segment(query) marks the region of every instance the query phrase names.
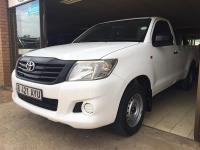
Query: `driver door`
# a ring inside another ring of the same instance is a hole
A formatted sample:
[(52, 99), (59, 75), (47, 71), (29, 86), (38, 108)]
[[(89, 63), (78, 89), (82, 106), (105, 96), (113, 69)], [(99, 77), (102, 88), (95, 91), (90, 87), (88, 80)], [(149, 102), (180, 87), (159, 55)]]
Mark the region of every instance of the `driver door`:
[(175, 81), (176, 72), (175, 68), (176, 62), (176, 55), (174, 41), (174, 37), (171, 30), (169, 23), (166, 21), (157, 21), (155, 25), (152, 37), (153, 53), (153, 66), (155, 77), (155, 90), (154, 88), (155, 93), (158, 93), (172, 85)]

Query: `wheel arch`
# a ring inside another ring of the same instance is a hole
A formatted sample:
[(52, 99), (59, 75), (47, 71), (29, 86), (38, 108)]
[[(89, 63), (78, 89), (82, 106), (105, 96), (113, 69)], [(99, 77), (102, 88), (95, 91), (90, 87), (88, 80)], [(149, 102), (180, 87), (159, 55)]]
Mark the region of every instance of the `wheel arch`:
[(143, 88), (144, 88), (146, 96), (147, 96), (147, 102), (146, 111), (151, 111), (152, 109), (152, 91), (150, 78), (146, 75), (141, 75), (139, 76), (138, 76), (131, 80), (126, 87), (123, 94), (131, 87), (136, 83), (134, 82), (138, 82), (142, 87)]

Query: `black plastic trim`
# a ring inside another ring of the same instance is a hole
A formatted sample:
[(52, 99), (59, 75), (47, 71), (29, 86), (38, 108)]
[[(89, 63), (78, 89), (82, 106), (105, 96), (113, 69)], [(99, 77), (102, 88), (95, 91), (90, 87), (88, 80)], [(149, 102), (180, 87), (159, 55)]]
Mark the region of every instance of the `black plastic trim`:
[(82, 111), (81, 107), (82, 107), (83, 102), (80, 102), (76, 103), (74, 108), (73, 111), (75, 113), (81, 113)]
[(58, 104), (58, 100), (57, 99), (53, 99), (45, 98), (43, 96), (42, 100), (38, 100), (24, 95), (18, 93), (18, 97), (24, 101), (39, 107), (49, 110), (53, 111), (57, 111)]

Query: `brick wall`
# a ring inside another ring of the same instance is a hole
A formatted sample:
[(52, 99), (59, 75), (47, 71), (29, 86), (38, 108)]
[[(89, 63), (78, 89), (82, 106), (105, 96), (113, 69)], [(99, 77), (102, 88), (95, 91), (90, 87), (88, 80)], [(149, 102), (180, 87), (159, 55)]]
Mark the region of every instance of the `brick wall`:
[(9, 39), (8, 16), (8, 7), (7, 0), (0, 0), (0, 87), (1, 85), (5, 86), (9, 86), (10, 84), (10, 76), (11, 72), (10, 53)]

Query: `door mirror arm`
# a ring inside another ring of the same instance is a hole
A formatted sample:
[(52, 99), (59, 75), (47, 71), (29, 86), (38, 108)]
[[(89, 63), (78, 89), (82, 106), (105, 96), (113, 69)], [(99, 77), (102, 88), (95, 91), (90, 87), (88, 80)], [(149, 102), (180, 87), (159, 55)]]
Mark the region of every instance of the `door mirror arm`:
[(155, 47), (159, 47), (164, 46), (173, 45), (173, 36), (171, 35), (157, 35), (153, 38), (152, 45)]

